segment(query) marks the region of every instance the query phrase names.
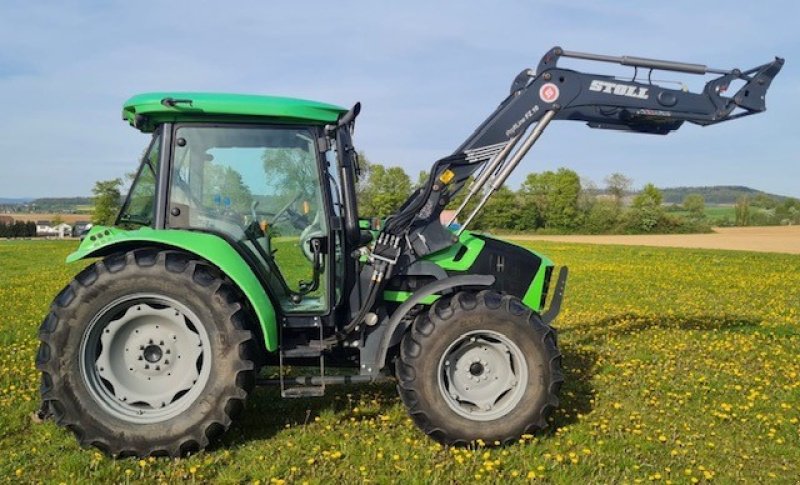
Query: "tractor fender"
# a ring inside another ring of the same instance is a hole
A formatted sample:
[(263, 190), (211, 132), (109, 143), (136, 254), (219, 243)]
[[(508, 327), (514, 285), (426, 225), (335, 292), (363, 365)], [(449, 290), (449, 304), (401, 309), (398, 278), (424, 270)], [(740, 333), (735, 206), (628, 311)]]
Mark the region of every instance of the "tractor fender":
[(116, 251), (132, 249), (146, 245), (151, 245), (182, 250), (195, 255), (214, 265), (234, 283), (248, 300), (254, 312), (260, 326), (266, 349), (271, 352), (278, 348), (277, 323), (275, 310), (257, 276), (241, 255), (222, 237), (212, 234), (194, 231), (176, 230), (157, 230), (147, 227), (129, 231), (111, 227), (95, 226), (84, 238), (77, 250), (67, 257), (66, 262), (69, 263), (88, 258), (104, 256)]
[(368, 335), (361, 351), (361, 367), (362, 373), (377, 375), (381, 368), (385, 366), (387, 353), (389, 348), (399, 343), (408, 326), (402, 320), (410, 310), (428, 296), (457, 287), (484, 287), (491, 286), (495, 281), (495, 277), (491, 275), (458, 275), (432, 282), (417, 290), (393, 312), (391, 316), (383, 322)]

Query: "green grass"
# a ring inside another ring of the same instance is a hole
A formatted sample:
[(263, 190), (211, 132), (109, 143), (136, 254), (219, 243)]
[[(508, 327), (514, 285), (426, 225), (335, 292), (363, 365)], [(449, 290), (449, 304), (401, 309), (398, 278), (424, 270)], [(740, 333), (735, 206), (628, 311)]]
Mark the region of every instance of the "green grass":
[[(735, 207), (731, 205), (707, 205), (704, 209), (704, 213), (707, 220), (712, 224), (716, 221), (725, 220), (732, 222), (736, 219)], [(689, 211), (678, 210), (676, 211), (670, 211), (670, 214), (686, 217), (689, 217)]]
[(560, 264), (570, 264), (571, 272), (564, 309), (558, 324), (567, 380), (549, 432), (502, 449), (445, 449), (429, 440), (412, 426), (391, 385), (335, 388), (319, 400), (281, 400), (275, 389), (258, 389), (250, 398), (245, 414), (216, 448), (186, 459), (112, 460), (91, 449), (80, 449), (71, 434), (50, 422), (34, 425), (28, 417), (37, 407), (38, 374), (33, 366), (37, 327), (54, 295), (81, 266), (61, 264), (75, 242), (0, 242), (0, 476), (0, 480), (62, 482), (181, 480), (235, 482), (282, 480), (289, 482), (450, 482), (536, 480), (558, 483), (661, 481), (776, 482), (795, 483), (800, 473), (800, 323), (800, 258), (796, 256), (719, 251), (531, 243)]

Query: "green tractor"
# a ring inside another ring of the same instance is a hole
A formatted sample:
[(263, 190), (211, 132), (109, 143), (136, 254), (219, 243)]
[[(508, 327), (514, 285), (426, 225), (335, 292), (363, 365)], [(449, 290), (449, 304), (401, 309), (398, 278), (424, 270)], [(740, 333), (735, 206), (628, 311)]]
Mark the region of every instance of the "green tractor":
[[(748, 71), (711, 69), (699, 65), (639, 58), (598, 56), (554, 48), (543, 57), (536, 71), (526, 70), (516, 77), (507, 98), (454, 153), (434, 163), (427, 181), (394, 215), (380, 222), (360, 217), (355, 199), (360, 165), (351, 139), (359, 105), (349, 110), (328, 104), (278, 97), (198, 93), (152, 93), (135, 96), (125, 103), (122, 117), (136, 129), (153, 136), (114, 227), (93, 227), (67, 261), (97, 258), (57, 295), (41, 327), (36, 365), (42, 373), (42, 413), (74, 432), (80, 442), (116, 456), (181, 455), (203, 449), (228, 429), (257, 383), (279, 385), (283, 398), (321, 396), (329, 384), (373, 382), (395, 376), (400, 396), (415, 423), (432, 438), (444, 444), (507, 443), (546, 427), (563, 379), (555, 330), (550, 326), (560, 308), (567, 275), (565, 267), (551, 283), (554, 264), (544, 256), (490, 236), (465, 230), (492, 194), (505, 182), (552, 119), (581, 120), (594, 127), (664, 135), (689, 122), (705, 125), (765, 110), (764, 94), (783, 63), (782, 58)], [(618, 62), (640, 68), (719, 74), (701, 94), (663, 88), (647, 81), (626, 81), (559, 68), (556, 61), (562, 57)], [(441, 212), (467, 184), (468, 192), (456, 214), (443, 222)], [(265, 365), (280, 366), (280, 379), (260, 379), (258, 370)], [(732, 80), (745, 84), (732, 98), (722, 94)], [(470, 199), (479, 201), (459, 225), (457, 221)], [(307, 370), (301, 377), (286, 376), (288, 366)], [(352, 370), (326, 375), (326, 366)]]

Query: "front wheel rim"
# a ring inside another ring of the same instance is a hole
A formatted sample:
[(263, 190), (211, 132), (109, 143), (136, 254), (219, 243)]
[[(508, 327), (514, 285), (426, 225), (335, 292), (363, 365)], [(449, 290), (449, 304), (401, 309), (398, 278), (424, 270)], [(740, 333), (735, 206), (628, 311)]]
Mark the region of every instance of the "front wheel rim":
[(501, 418), (515, 409), (522, 399), (528, 383), (528, 369), (525, 356), (517, 345), (501, 333), (488, 330), (479, 330), (463, 334), (451, 343), (442, 355), (439, 363), (438, 386), (448, 406), (456, 413), (471, 420), (488, 421)]
[(93, 399), (105, 412), (118, 419), (145, 424), (161, 422), (177, 416), (188, 409), (200, 395), (209, 379), (212, 361), (209, 336), (200, 319), (187, 307), (169, 296), (153, 294), (134, 294), (116, 300), (105, 307), (94, 317), (85, 330), (80, 347), (80, 365), (81, 375)]

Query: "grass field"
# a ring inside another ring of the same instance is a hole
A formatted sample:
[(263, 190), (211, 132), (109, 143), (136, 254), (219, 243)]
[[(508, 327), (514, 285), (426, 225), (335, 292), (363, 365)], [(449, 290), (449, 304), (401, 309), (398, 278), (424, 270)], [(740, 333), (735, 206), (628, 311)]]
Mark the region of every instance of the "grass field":
[(28, 417), (37, 406), (38, 374), (33, 366), (37, 327), (51, 299), (81, 265), (63, 266), (63, 258), (76, 243), (35, 241), (31, 242), (0, 242), (0, 468), (0, 480), (61, 482), (128, 481), (313, 482), (497, 482), (539, 480), (556, 483), (617, 482), (797, 482), (800, 472), (800, 262), (799, 256), (726, 251), (583, 245), (552, 242), (527, 242), (572, 269), (564, 310), (558, 323), (567, 381), (549, 432), (503, 449), (446, 449), (422, 436), (410, 422), (391, 385), (337, 388), (320, 400), (280, 400), (275, 389), (259, 389), (251, 396), (245, 415), (216, 448), (186, 459), (111, 460), (91, 449), (80, 449), (71, 434), (49, 422), (34, 425)]
[[(705, 216), (709, 223), (713, 224), (718, 221), (722, 220), (735, 221), (735, 206), (731, 205), (705, 205), (704, 212)], [(672, 211), (669, 213), (685, 217), (689, 216), (690, 212), (681, 210), (679, 211)]]

